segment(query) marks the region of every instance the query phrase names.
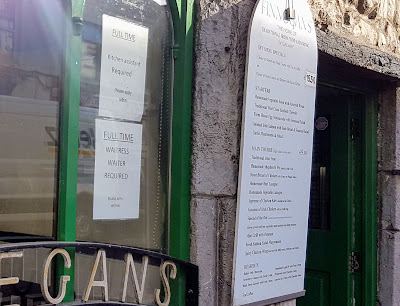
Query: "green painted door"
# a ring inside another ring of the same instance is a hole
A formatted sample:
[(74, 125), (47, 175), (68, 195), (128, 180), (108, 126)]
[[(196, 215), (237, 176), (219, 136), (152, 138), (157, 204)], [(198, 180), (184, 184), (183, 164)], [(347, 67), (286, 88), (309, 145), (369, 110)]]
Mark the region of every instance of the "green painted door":
[[(333, 306), (362, 305), (361, 274), (361, 265), (360, 256), (362, 252), (361, 239), (361, 228), (362, 180), (361, 163), (362, 135), (361, 131), (362, 119), (362, 95), (320, 87), (318, 91), (316, 111), (316, 122), (314, 132), (314, 142), (312, 176), (307, 254), (305, 287), (306, 293), (305, 297), (298, 300), (298, 305), (315, 306)], [(354, 267), (352, 267), (350, 258), (353, 253)]]

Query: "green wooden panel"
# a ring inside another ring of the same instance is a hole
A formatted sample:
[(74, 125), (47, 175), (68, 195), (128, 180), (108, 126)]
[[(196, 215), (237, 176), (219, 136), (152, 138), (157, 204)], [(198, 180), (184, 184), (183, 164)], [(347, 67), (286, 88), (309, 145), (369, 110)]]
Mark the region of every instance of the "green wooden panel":
[[(331, 130), (330, 150), (331, 164), (330, 228), (322, 230), (314, 229), (309, 230), (307, 257), (306, 287), (307, 291), (305, 298), (299, 300), (299, 305), (326, 305), (326, 297), (329, 297), (327, 305), (376, 305), (377, 251), (377, 236), (376, 230), (377, 220), (376, 197), (376, 139), (377, 121), (376, 98), (372, 95), (367, 96), (358, 93), (344, 92), (336, 88), (321, 97), (326, 100), (318, 105), (317, 116), (330, 116), (329, 126)], [(349, 272), (349, 256), (351, 252), (357, 252), (361, 255), (360, 259), (361, 269), (353, 273)], [(329, 289), (321, 283), (329, 275)], [(325, 298), (320, 296), (325, 289)]]
[(306, 295), (303, 297), (297, 300), (297, 305), (300, 306), (329, 306), (329, 298), (330, 300), (329, 291), (329, 273), (320, 272), (316, 271), (311, 271), (311, 270), (307, 272), (307, 278), (305, 284)]
[[(314, 229), (309, 231), (306, 268), (306, 283), (308, 287), (304, 300), (313, 299), (313, 306), (324, 305), (350, 305), (351, 297), (351, 278), (348, 268), (348, 257), (351, 247), (352, 210), (351, 208), (352, 170), (350, 129), (350, 106), (346, 97), (332, 97), (328, 94), (318, 96), (317, 117), (322, 116), (329, 118), (329, 136), (329, 152), (330, 158), (327, 167), (329, 178), (329, 188), (330, 192), (329, 203), (329, 229)], [(323, 279), (329, 279), (329, 286), (326, 285), (327, 281), (322, 284), (316, 281), (320, 275), (324, 275)], [(322, 304), (318, 304), (320, 300)]]
[(364, 268), (362, 271), (362, 277), (363, 283), (362, 287), (363, 293), (363, 306), (375, 306), (377, 299), (377, 218), (377, 149), (377, 103), (378, 99), (377, 95), (371, 95), (367, 97), (366, 106), (363, 110), (362, 117), (365, 130), (362, 146), (363, 150), (362, 168), (363, 186), (363, 203), (362, 218), (363, 222), (362, 235), (362, 245), (363, 249), (362, 264)]
[[(351, 141), (352, 165), (352, 184), (351, 193), (352, 213), (351, 236), (352, 236), (351, 243), (351, 251), (362, 254), (363, 250), (362, 245), (362, 229), (363, 225), (362, 214), (363, 205), (362, 200), (362, 139), (364, 136), (362, 125), (362, 114), (361, 114), (364, 104), (359, 102), (363, 102), (363, 96), (353, 96), (351, 114), (351, 119), (354, 125), (353, 140)], [(362, 305), (363, 298), (362, 297), (362, 272), (356, 272), (352, 274), (352, 282), (350, 288), (352, 288), (352, 299), (356, 301), (356, 305)]]

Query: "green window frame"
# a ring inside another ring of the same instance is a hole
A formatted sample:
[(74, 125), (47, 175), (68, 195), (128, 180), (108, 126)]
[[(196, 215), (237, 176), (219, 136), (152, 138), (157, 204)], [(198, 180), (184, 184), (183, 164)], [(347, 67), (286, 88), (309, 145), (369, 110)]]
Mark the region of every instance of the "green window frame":
[[(174, 34), (174, 44), (173, 51), (174, 65), (172, 127), (170, 211), (170, 221), (172, 216), (174, 221), (170, 223), (169, 246), (169, 256), (189, 261), (190, 192), (191, 118), (191, 97), (193, 62), (193, 0), (171, 0), (169, 4), (171, 9)], [(57, 241), (76, 242), (76, 218), (78, 159), (80, 76), (82, 33), (82, 23), (85, 0), (71, 0), (66, 9), (66, 44), (64, 58), (63, 93), (61, 110), (59, 169), (58, 208)], [(185, 280), (183, 275), (178, 275), (178, 285), (174, 288), (172, 305), (185, 305)], [(71, 279), (70, 283), (74, 285), (74, 255), (71, 249), (72, 269), (65, 269), (63, 264), (57, 264), (57, 277), (56, 284), (60, 275), (70, 275)], [(74, 286), (68, 286), (64, 302), (70, 302), (74, 300)]]

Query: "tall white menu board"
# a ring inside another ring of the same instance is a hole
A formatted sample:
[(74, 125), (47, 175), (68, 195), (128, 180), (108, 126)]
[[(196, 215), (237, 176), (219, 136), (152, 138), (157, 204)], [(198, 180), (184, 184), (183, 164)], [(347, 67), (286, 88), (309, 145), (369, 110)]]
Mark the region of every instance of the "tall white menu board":
[(256, 5), (249, 31), (244, 107), (243, 111), (241, 156), (240, 165), (233, 280), (233, 305), (264, 305), (294, 298), (304, 295), (304, 281), (312, 154), (317, 62), (317, 46), (313, 18), (306, 0), (294, 0), (295, 19), (287, 19), (285, 13), (288, 1), (274, 0), (259, 0)]

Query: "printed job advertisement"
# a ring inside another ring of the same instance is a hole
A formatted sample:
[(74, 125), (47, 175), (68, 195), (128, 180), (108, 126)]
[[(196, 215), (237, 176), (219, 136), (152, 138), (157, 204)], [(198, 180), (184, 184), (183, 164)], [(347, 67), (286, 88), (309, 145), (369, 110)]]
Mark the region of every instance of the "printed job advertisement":
[(123, 119), (140, 122), (143, 114), (144, 106), (147, 53), (148, 39), (148, 28), (140, 25), (107, 15), (102, 15), (102, 49), (101, 62), (100, 85), (99, 108), (99, 116)]
[(96, 119), (96, 144), (95, 163), (94, 186), (93, 219), (98, 220), (134, 219), (139, 217), (140, 185), (141, 161), (142, 139), (142, 125), (140, 124), (125, 122), (121, 122), (110, 120)]

